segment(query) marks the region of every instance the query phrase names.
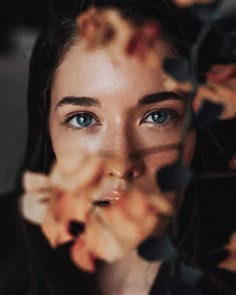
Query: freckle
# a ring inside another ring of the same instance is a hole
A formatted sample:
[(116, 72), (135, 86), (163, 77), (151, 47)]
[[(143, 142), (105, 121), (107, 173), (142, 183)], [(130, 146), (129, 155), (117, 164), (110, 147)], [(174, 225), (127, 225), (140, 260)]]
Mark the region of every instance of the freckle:
[(120, 61), (117, 59), (112, 59), (111, 62), (113, 67), (116, 68), (120, 65)]

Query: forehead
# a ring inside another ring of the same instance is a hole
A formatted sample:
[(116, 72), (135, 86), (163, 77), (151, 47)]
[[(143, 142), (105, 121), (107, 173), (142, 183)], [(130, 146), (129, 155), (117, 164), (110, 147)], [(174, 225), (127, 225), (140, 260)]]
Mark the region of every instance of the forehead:
[(72, 95), (77, 95), (102, 97), (108, 95), (122, 95), (124, 91), (127, 93), (131, 92), (133, 96), (140, 96), (144, 95), (148, 92), (162, 91), (162, 84), (164, 76), (161, 65), (163, 58), (169, 55), (169, 51), (166, 45), (160, 42), (157, 47), (157, 54), (160, 64), (157, 68), (153, 69), (148, 68), (135, 58), (129, 58), (125, 56), (114, 57), (107, 51), (103, 49), (99, 49), (87, 51), (82, 48), (79, 44), (74, 45), (66, 54), (62, 62), (58, 68), (55, 74), (52, 90), (52, 99), (59, 99), (64, 96)]

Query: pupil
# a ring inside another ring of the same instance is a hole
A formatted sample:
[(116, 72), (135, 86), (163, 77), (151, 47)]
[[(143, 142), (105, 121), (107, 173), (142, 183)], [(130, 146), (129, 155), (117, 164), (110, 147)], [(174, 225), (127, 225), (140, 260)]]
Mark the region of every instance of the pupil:
[(82, 126), (85, 127), (89, 126), (90, 125), (92, 120), (91, 116), (87, 115), (81, 115), (77, 117), (77, 123)]
[(152, 117), (153, 121), (157, 123), (164, 123), (162, 122), (166, 121), (167, 117), (167, 113), (165, 112), (157, 112), (153, 114)]

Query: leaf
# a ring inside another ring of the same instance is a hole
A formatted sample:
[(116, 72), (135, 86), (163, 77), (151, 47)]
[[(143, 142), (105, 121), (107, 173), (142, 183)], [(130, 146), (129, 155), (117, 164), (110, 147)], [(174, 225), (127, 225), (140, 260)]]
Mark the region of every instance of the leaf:
[(72, 236), (77, 237), (82, 233), (86, 232), (85, 231), (86, 226), (85, 223), (76, 221), (71, 221), (69, 225), (69, 232), (70, 232)]
[(202, 104), (201, 107), (196, 115), (193, 119), (193, 121), (192, 123), (194, 128), (198, 129), (203, 128), (207, 128), (211, 126), (217, 119), (219, 117), (223, 110), (223, 105), (221, 104), (212, 102), (206, 99), (204, 99)]
[[(109, 177), (104, 177), (110, 169), (124, 164), (124, 159), (111, 155), (90, 155), (82, 153), (81, 157), (76, 162), (71, 160), (65, 155), (53, 167), (49, 176), (43, 175), (26, 174), (26, 190), (22, 200), (27, 210), (24, 210), (24, 216), (30, 220), (39, 223), (44, 234), (53, 248), (70, 241), (74, 241), (71, 251), (72, 258), (79, 267), (90, 272), (95, 271), (97, 259), (109, 262), (113, 262), (126, 255), (157, 229), (161, 231), (165, 229), (169, 220), (161, 218), (174, 215), (173, 208), (169, 201), (160, 193), (144, 192), (131, 183), (122, 184), (122, 195), (117, 198), (105, 199), (108, 193), (116, 188), (113, 180)], [(107, 206), (100, 206), (99, 201), (108, 201)], [(45, 203), (41, 204), (43, 196)]]
[(197, 5), (202, 4), (209, 4), (214, 3), (214, 0), (174, 0), (174, 2), (175, 4), (180, 6), (181, 7), (190, 7), (188, 6), (199, 4)]
[(189, 62), (187, 59), (178, 57), (176, 58), (177, 57), (173, 58), (166, 58), (163, 63), (164, 70), (176, 80), (176, 81), (181, 82), (185, 82), (191, 79), (189, 68)]
[(226, 245), (225, 248), (228, 252), (229, 253), (228, 257), (218, 264), (218, 267), (232, 272), (236, 272), (236, 231), (231, 237), (229, 242), (230, 243)]
[(157, 42), (160, 32), (160, 26), (157, 21), (149, 20), (139, 26), (135, 25), (132, 21), (123, 17), (120, 11), (116, 9), (106, 8), (101, 9), (93, 7), (91, 7), (80, 15), (77, 20), (77, 23), (81, 39), (81, 44), (84, 44), (85, 51), (99, 48), (105, 49), (112, 58), (116, 58), (121, 56), (130, 57), (128, 58), (134, 57), (145, 65), (152, 68), (158, 66), (159, 66), (159, 57), (156, 50)]
[(158, 185), (163, 192), (173, 191), (177, 191), (187, 186), (190, 181), (192, 177), (192, 172), (179, 161), (176, 162), (170, 165), (164, 167), (159, 170), (156, 177)]
[(23, 176), (23, 185), (24, 189), (30, 192), (37, 192), (35, 191), (41, 192), (45, 192), (50, 191), (51, 186), (50, 185), (50, 181), (47, 176), (40, 173), (30, 172), (31, 171), (26, 171)]
[(190, 8), (191, 13), (203, 21), (209, 21), (209, 19), (213, 16), (219, 5), (220, 1), (218, 0), (196, 0), (193, 6), (191, 7)]
[(236, 170), (236, 154), (234, 154), (230, 161), (229, 166), (231, 169)]
[(48, 176), (38, 173), (34, 173), (27, 170), (23, 176), (23, 183), (24, 193), (21, 199), (20, 208), (22, 213), (25, 218), (33, 223), (38, 224), (42, 223), (46, 214), (48, 206), (49, 201), (51, 197), (52, 192), (52, 188)]
[(147, 239), (139, 246), (138, 250), (138, 254), (146, 260), (148, 261), (167, 260), (173, 258), (176, 253), (176, 250), (169, 237), (165, 235), (159, 237), (153, 236), (151, 236)]

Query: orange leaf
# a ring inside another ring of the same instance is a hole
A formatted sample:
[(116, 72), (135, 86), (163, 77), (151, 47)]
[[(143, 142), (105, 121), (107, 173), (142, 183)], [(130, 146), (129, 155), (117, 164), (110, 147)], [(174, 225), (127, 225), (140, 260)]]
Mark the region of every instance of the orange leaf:
[(219, 268), (222, 268), (228, 270), (232, 272), (236, 272), (236, 233), (234, 233), (231, 237), (229, 244), (225, 246), (225, 249), (228, 250), (229, 254), (229, 256), (221, 262), (218, 265)]

